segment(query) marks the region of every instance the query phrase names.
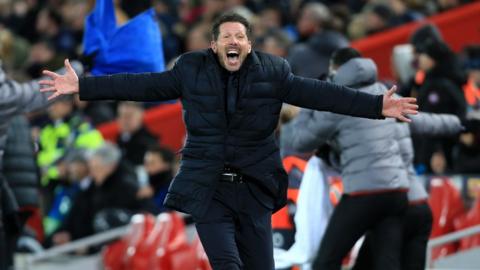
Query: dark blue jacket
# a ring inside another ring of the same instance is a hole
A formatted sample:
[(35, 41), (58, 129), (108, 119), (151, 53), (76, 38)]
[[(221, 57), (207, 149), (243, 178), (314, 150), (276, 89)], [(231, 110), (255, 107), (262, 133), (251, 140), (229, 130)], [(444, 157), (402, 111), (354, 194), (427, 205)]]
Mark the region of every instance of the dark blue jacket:
[(180, 169), (171, 185), (165, 201), (168, 207), (200, 217), (207, 209), (225, 164), (238, 168), (243, 173), (257, 180), (255, 184), (249, 185), (265, 205), (274, 211), (280, 209), (286, 202), (287, 176), (282, 166), (277, 145), (273, 133), (277, 125), (280, 110), (283, 102), (302, 107), (370, 118), (382, 118), (382, 96), (369, 95), (346, 87), (331, 84), (317, 80), (299, 77), (292, 74), (288, 62), (282, 58), (259, 52), (252, 52), (247, 58), (240, 72), (240, 89), (235, 113), (227, 119), (225, 108), (225, 95), (219, 65), (211, 49), (184, 54), (180, 57), (172, 70), (163, 73), (121, 74), (98, 77), (86, 77), (80, 79), (80, 99), (85, 100), (114, 99), (118, 100), (153, 101), (181, 98), (183, 106), (183, 115), (187, 130), (187, 138)]

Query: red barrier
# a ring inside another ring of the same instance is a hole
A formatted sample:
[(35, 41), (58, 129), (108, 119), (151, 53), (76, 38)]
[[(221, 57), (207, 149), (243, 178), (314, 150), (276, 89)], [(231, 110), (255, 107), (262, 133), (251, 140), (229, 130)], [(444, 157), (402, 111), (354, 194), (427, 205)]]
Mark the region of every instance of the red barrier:
[[(431, 238), (435, 238), (455, 231), (454, 225), (454, 221), (465, 214), (465, 209), (461, 195), (461, 193), (447, 177), (435, 177), (430, 182), (430, 189), (429, 204), (431, 208), (433, 217), (432, 231), (430, 237)], [(446, 244), (432, 249), (432, 258), (435, 259), (442, 257), (455, 252), (458, 250), (458, 242)]]
[(137, 215), (132, 218), (131, 227), (126, 236), (122, 239), (107, 246), (103, 251), (102, 256), (104, 269), (113, 270), (173, 270), (177, 269), (186, 270), (211, 270), (207, 257), (197, 235), (196, 235), (191, 245), (188, 241), (185, 225), (182, 217), (177, 213), (162, 213), (156, 218), (149, 214), (141, 215)]
[(477, 2), (463, 6), (441, 14), (433, 16), (424, 21), (409, 24), (370, 36), (367, 38), (352, 42), (352, 47), (360, 50), (365, 57), (373, 58), (379, 68), (379, 77), (383, 79), (388, 79), (392, 78), (391, 65), (391, 58), (392, 50), (395, 45), (407, 43), (411, 34), (417, 27), (423, 23), (430, 22), (436, 25), (440, 30), (444, 38), (454, 51), (459, 51), (466, 45), (476, 43), (480, 43), (480, 15), (480, 2)]
[[(473, 226), (480, 225), (480, 198), (477, 198), (471, 209), (463, 216), (459, 218), (455, 221), (455, 227), (456, 231), (462, 230)], [(466, 237), (460, 240), (459, 250), (466, 250), (478, 247), (480, 247), (480, 234), (476, 234), (468, 237)]]

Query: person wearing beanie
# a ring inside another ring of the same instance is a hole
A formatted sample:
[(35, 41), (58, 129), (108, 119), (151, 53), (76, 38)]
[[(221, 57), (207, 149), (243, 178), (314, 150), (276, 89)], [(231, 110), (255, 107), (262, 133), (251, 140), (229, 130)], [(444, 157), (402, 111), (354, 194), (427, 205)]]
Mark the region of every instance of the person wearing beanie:
[(443, 42), (443, 38), (439, 30), (434, 24), (428, 23), (421, 26), (415, 30), (412, 34), (410, 38), (410, 44), (412, 44), (416, 52), (423, 50), (424, 47), (426, 42), (434, 41), (437, 42)]
[(402, 96), (416, 96), (420, 87), (423, 83), (425, 79), (425, 72), (418, 68), (418, 64), (419, 52), (424, 51), (425, 43), (433, 41), (438, 42), (443, 42), (443, 38), (439, 30), (435, 25), (430, 23), (426, 23), (418, 27), (411, 35), (409, 39), (409, 43), (412, 47), (413, 53), (413, 59), (411, 65), (416, 69), (414, 72), (414, 76), (408, 80), (408, 82), (401, 85), (399, 93)]
[[(460, 119), (464, 119), (466, 111), (466, 103), (462, 91), (462, 87), (465, 83), (465, 79), (456, 56), (451, 50), (446, 43), (437, 41), (429, 38), (419, 52), (418, 61), (418, 66), (421, 71), (425, 72), (425, 79), (422, 85), (419, 87), (418, 94), (419, 107), (421, 111), (436, 113), (445, 113), (457, 115)], [(448, 167), (450, 170), (453, 164), (452, 155), (453, 148), (458, 138), (435, 139), (433, 143), (431, 139), (415, 138), (416, 149), (417, 165), (425, 166), (430, 172), (429, 164), (434, 150), (431, 145), (439, 144), (446, 156)]]

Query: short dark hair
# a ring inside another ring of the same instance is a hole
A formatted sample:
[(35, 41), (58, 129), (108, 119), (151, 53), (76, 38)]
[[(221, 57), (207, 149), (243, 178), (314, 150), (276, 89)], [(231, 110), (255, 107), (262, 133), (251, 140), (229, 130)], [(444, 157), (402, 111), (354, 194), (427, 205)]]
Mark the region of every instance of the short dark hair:
[(335, 51), (332, 55), (331, 60), (334, 65), (339, 66), (340, 66), (352, 59), (362, 57), (360, 53), (360, 52), (355, 49), (350, 47), (345, 47), (347, 48), (342, 48)]
[(219, 34), (220, 29), (219, 31), (220, 26), (224, 23), (231, 22), (237, 22), (242, 24), (245, 26), (246, 30), (247, 37), (250, 39), (252, 31), (251, 25), (250, 24), (246, 18), (236, 13), (225, 13), (216, 19), (213, 24), (212, 29), (212, 39), (217, 41)]

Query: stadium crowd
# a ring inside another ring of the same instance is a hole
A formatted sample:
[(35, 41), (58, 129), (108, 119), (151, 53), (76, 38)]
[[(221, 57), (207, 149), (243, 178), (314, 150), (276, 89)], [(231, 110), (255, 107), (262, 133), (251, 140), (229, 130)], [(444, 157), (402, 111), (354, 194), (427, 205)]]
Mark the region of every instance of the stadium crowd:
[[(167, 210), (162, 203), (169, 185), (178, 168), (179, 157), (143, 125), (144, 110), (161, 104), (127, 102), (84, 102), (76, 96), (56, 99), (50, 104), (42, 104), (39, 110), (25, 114), (18, 113), (5, 128), (6, 140), (0, 135), (0, 159), (2, 183), (0, 211), (5, 232), (0, 237), (0, 249), (14, 251), (19, 235), (28, 234), (41, 242), (44, 248), (66, 243), (128, 222), (133, 213), (144, 212), (156, 214)], [(210, 32), (213, 20), (226, 11), (233, 11), (247, 18), (253, 25), (253, 44), (255, 49), (286, 58), (295, 74), (312, 78), (326, 79), (329, 74), (330, 58), (335, 51), (349, 46), (350, 42), (457, 7), (471, 1), (459, 0), (433, 0), (423, 1), (409, 0), (331, 1), (279, 0), (114, 0), (117, 25), (122, 25), (152, 6), (161, 32), (163, 56), (167, 68), (172, 67), (178, 56), (185, 52), (209, 48), (211, 39)], [(421, 136), (414, 137), (415, 169), (420, 174), (480, 173), (480, 67), (480, 45), (470, 45), (457, 54), (451, 50), (434, 25), (427, 25), (418, 29), (409, 39), (414, 57), (410, 72), (415, 75), (407, 82), (398, 82), (400, 95), (417, 97), (420, 110), (424, 112), (453, 114), (460, 118), (465, 129), (458, 137), (427, 139)], [(43, 69), (55, 70), (63, 67), (63, 58), (75, 59), (79, 71), (88, 75), (95, 63), (95, 54), (84, 54), (85, 19), (95, 4), (95, 0), (0, 0), (0, 89), (16, 88), (19, 96), (29, 91), (38, 91), (39, 86), (34, 80), (42, 76)], [(96, 128), (99, 124), (116, 121), (121, 129), (117, 141), (107, 142)], [(41, 231), (28, 230), (24, 233), (25, 223), (34, 217), (41, 218)], [(294, 117), (296, 109), (286, 106), (282, 116), (282, 125)], [(28, 107), (32, 101), (27, 100), (18, 106)], [(15, 83), (5, 78), (27, 83)], [(94, 252), (96, 248), (82, 253)]]

